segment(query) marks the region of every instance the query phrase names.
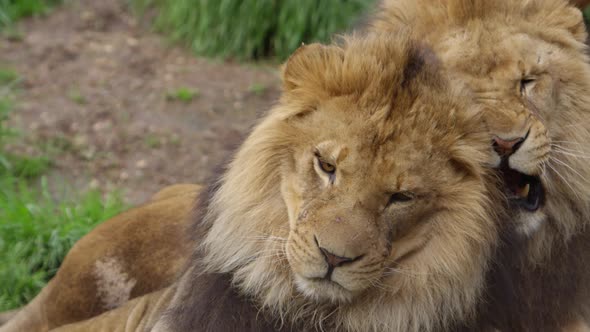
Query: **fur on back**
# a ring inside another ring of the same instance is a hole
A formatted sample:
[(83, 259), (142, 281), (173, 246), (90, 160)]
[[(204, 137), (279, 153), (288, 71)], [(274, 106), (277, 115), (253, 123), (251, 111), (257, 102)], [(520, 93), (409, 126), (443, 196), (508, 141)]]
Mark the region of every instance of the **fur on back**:
[[(469, 319), (480, 296), (489, 259), (497, 238), (494, 208), (490, 204), (497, 196), (495, 178), (488, 174), (489, 137), (477, 110), (471, 107), (445, 79), (432, 52), (404, 36), (369, 35), (364, 37), (346, 37), (339, 46), (307, 45), (296, 51), (283, 68), (283, 94), (277, 106), (268, 113), (245, 141), (212, 192), (205, 211), (197, 222), (197, 229), (206, 229), (206, 235), (194, 261), (182, 278), (170, 309), (158, 325), (164, 330), (187, 330), (201, 326), (194, 310), (202, 303), (198, 282), (201, 273), (225, 273), (231, 275), (231, 284), (244, 296), (251, 299), (266, 317), (278, 318), (278, 325), (303, 325), (303, 329), (335, 331), (435, 331)], [(357, 290), (345, 291), (331, 283), (304, 278), (311, 268), (323, 269), (321, 255), (312, 240), (317, 234), (320, 242), (341, 244), (342, 239), (357, 240), (346, 228), (356, 229), (363, 241), (345, 250), (365, 249), (360, 261), (334, 270), (334, 278)], [(415, 189), (415, 201), (399, 203), (387, 211), (388, 191), (384, 186)], [(324, 177), (314, 160), (326, 149), (331, 152), (326, 154), (341, 171), (336, 179)], [(350, 277), (352, 272), (368, 275), (365, 279)], [(334, 223), (349, 222), (340, 229)]]

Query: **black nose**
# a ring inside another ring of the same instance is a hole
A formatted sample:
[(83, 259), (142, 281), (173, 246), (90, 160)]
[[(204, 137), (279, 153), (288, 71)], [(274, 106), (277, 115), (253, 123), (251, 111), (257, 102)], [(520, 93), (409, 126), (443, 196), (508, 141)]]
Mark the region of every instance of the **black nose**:
[(503, 139), (497, 136), (494, 136), (493, 141), (493, 147), (500, 157), (507, 158), (518, 150), (522, 144), (526, 139), (528, 135), (528, 132), (527, 135), (523, 137), (514, 138), (510, 139)]

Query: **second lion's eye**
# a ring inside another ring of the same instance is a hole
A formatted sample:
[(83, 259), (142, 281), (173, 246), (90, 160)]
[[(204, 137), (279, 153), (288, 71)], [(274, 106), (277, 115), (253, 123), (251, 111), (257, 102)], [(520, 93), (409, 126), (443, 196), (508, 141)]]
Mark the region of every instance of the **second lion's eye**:
[(388, 205), (399, 203), (407, 202), (412, 200), (416, 197), (413, 193), (407, 192), (398, 192), (390, 195), (389, 202), (388, 200)]
[(520, 81), (520, 91), (521, 95), (529, 94), (531, 89), (533, 88), (536, 82), (534, 78), (526, 77), (528, 78), (522, 78)]
[(320, 159), (318, 159), (319, 166), (321, 170), (330, 175), (333, 175), (336, 169), (336, 167), (332, 164), (327, 162)]

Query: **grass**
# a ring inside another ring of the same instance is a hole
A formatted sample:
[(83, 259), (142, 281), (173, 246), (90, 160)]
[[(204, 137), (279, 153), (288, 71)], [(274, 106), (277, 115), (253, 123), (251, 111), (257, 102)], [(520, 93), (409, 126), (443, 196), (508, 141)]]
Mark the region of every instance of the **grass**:
[(160, 148), (162, 144), (162, 139), (158, 136), (153, 134), (149, 134), (145, 136), (144, 141), (145, 145), (150, 148), (155, 149)]
[(7, 121), (11, 112), (15, 93), (15, 83), (20, 79), (15, 72), (7, 69), (0, 69), (0, 298), (0, 311), (21, 306), (33, 298), (56, 272), (65, 255), (74, 243), (98, 224), (119, 212), (125, 207), (118, 195), (110, 195), (105, 198), (98, 192), (94, 191), (73, 195), (77, 200), (60, 200), (51, 194), (47, 180), (42, 176), (50, 169), (51, 161), (48, 156), (31, 157), (8, 152), (5, 146), (12, 140), (18, 137), (18, 133), (8, 127)]
[(25, 17), (43, 15), (47, 14), (52, 7), (62, 2), (61, 0), (0, 0), (0, 29), (8, 28), (10, 29), (17, 20)]
[(6, 164), (0, 165), (0, 178), (7, 176), (11, 176), (26, 179), (33, 179), (37, 178), (48, 171), (51, 165), (51, 161), (47, 156), (31, 157), (25, 157), (10, 153), (4, 153)]
[(190, 102), (195, 98), (199, 96), (200, 92), (197, 90), (184, 87), (171, 91), (169, 91), (165, 97), (169, 100), (176, 100), (188, 103), (189, 102)]
[(30, 184), (18, 177), (2, 176), (0, 182), (0, 310), (6, 310), (20, 306), (32, 299), (56, 272), (64, 257), (74, 243), (98, 224), (119, 212), (124, 208), (122, 201), (115, 194), (103, 199), (100, 193), (92, 190), (73, 201), (59, 201), (50, 194), (46, 180), (41, 179), (41, 189), (35, 190), (30, 188)]
[(11, 85), (17, 82), (18, 82), (19, 78), (18, 74), (13, 70), (9, 68), (0, 68), (0, 85), (6, 86), (7, 85)]
[(248, 91), (254, 94), (259, 96), (264, 94), (268, 88), (268, 87), (263, 84), (258, 83), (254, 83), (248, 87)]
[(85, 105), (87, 102), (86, 98), (82, 94), (80, 91), (74, 88), (73, 88), (68, 91), (68, 98), (77, 104), (81, 105)]
[(140, 12), (152, 7), (158, 12), (154, 23), (157, 29), (170, 35), (173, 40), (184, 43), (198, 54), (209, 56), (231, 57), (244, 60), (275, 56), (282, 60), (292, 53), (302, 42), (327, 41), (333, 34), (349, 28), (376, 0), (207, 0), (130, 0), (132, 6)]
[(587, 26), (590, 25), (590, 6), (586, 6), (582, 11), (583, 12), (584, 20)]

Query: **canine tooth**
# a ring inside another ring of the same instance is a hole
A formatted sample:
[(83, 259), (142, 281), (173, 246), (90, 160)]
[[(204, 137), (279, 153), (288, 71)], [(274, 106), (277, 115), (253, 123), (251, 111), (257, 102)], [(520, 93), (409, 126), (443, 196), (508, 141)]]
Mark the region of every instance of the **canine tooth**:
[(523, 188), (521, 192), (521, 196), (525, 198), (529, 196), (528, 195), (530, 190), (530, 185), (528, 182)]

